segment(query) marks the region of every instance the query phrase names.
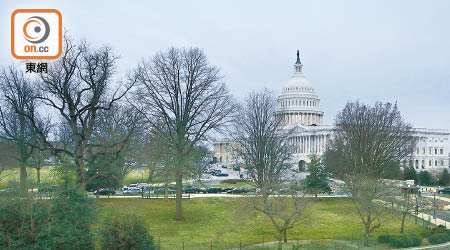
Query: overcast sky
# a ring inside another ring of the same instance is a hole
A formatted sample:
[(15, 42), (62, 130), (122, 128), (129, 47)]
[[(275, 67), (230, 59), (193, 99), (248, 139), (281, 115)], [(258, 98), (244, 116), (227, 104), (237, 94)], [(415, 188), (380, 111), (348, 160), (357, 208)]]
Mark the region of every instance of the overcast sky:
[(171, 46), (180, 47), (196, 46), (202, 48), (212, 64), (219, 66), (231, 93), (241, 99), (251, 91), (266, 87), (278, 93), (292, 74), (297, 50), (299, 48), (305, 76), (314, 86), (321, 100), (321, 105), (325, 113), (325, 123), (332, 123), (336, 114), (348, 100), (359, 100), (372, 104), (377, 100), (397, 102), (405, 119), (417, 127), (450, 129), (450, 13), (450, 1), (266, 1), (116, 1), (1, 1), (0, 6), (0, 38), (0, 65), (4, 66), (14, 61), (10, 52), (10, 19), (12, 11), (19, 8), (56, 8), (62, 13), (64, 27), (77, 39), (84, 38), (95, 46), (110, 45), (120, 57), (118, 76), (123, 76), (144, 57), (148, 57)]

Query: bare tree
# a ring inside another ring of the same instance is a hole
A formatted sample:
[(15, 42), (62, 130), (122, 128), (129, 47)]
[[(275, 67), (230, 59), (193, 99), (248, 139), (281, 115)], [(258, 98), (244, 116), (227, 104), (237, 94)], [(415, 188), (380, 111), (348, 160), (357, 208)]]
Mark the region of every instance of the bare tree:
[(290, 131), (284, 131), (284, 120), (280, 117), (276, 115), (276, 100), (273, 93), (266, 89), (259, 92), (254, 92), (250, 94), (245, 103), (240, 106), (239, 111), (234, 122), (232, 136), (235, 143), (233, 149), (238, 157), (244, 161), (249, 175), (264, 195), (269, 195), (279, 187), (282, 176), (290, 166), (288, 162), (291, 156), (291, 148), (286, 139)]
[(183, 220), (182, 205), (182, 182), (187, 164), (187, 157), (198, 142), (207, 138), (211, 131), (220, 129), (229, 121), (234, 109), (231, 97), (221, 80), (218, 68), (209, 65), (204, 53), (199, 48), (181, 49), (171, 48), (167, 51), (158, 53), (151, 59), (141, 63), (136, 70), (133, 79), (137, 79), (140, 88), (135, 93), (135, 100), (133, 104), (145, 117), (152, 128), (159, 130), (171, 151), (174, 152), (176, 184), (176, 220)]
[(120, 105), (116, 103), (108, 110), (99, 110), (90, 142), (87, 148), (87, 161), (91, 167), (101, 170), (96, 173), (90, 172), (89, 179), (85, 181), (88, 186), (93, 181), (101, 178), (106, 180), (108, 176), (114, 178), (108, 183), (122, 183), (124, 175), (123, 170), (128, 157), (133, 152), (133, 141), (140, 134), (136, 133), (139, 130), (140, 122), (139, 116), (133, 108)]
[(36, 148), (31, 155), (29, 160), (30, 166), (36, 169), (36, 175), (37, 173), (36, 179), (38, 187), (41, 185), (41, 170), (44, 165), (45, 161), (48, 157), (50, 152), (47, 150), (42, 150), (38, 148)]
[(268, 218), (276, 230), (275, 236), (279, 242), (279, 249), (282, 249), (282, 242), (287, 243), (287, 231), (293, 228), (295, 224), (309, 219), (312, 212), (309, 208), (309, 206), (311, 199), (298, 194), (294, 187), (292, 190), (267, 196), (259, 195), (250, 195), (247, 197), (250, 204), (249, 208), (262, 213)]
[[(65, 35), (63, 53), (61, 57), (50, 64), (48, 72), (40, 74), (40, 80), (39, 84), (40, 92), (38, 99), (50, 108), (57, 112), (65, 125), (70, 129), (71, 145), (68, 147), (59, 147), (55, 144), (53, 144), (41, 133), (41, 137), (45, 144), (56, 154), (63, 153), (72, 158), (74, 162), (76, 170), (77, 183), (80, 188), (84, 188), (86, 184), (86, 171), (84, 167), (86, 163), (87, 151), (89, 147), (94, 147), (97, 145), (90, 145), (91, 139), (94, 132), (95, 125), (99, 111), (111, 109), (113, 105), (123, 98), (134, 83), (118, 84), (121, 86), (114, 89), (112, 79), (115, 72), (115, 65), (117, 58), (113, 53), (112, 49), (108, 47), (102, 47), (98, 49), (90, 48), (86, 43), (82, 42), (77, 46), (71, 38)], [(33, 116), (30, 120), (34, 121)]]
[[(326, 154), (326, 163), (328, 168), (333, 174), (334, 178), (339, 178), (345, 181), (349, 195), (365, 227), (366, 245), (372, 231), (380, 226), (379, 218), (382, 211), (377, 201), (383, 197), (386, 188), (381, 179), (386, 176), (392, 166), (401, 160), (410, 157), (415, 147), (415, 142), (410, 125), (403, 121), (396, 104), (376, 102), (373, 107), (357, 102), (349, 102), (345, 107), (335, 118), (336, 127), (334, 140), (331, 147)], [(376, 224), (371, 224), (376, 221)]]
[(153, 182), (153, 178), (157, 172), (157, 167), (159, 163), (167, 161), (169, 154), (167, 150), (167, 145), (164, 140), (160, 134), (160, 132), (150, 129), (150, 132), (141, 134), (141, 138), (136, 146), (136, 149), (133, 153), (133, 159), (135, 159), (138, 167), (147, 168), (149, 172), (147, 179), (149, 183)]
[(205, 168), (208, 166), (213, 157), (213, 152), (210, 151), (206, 145), (198, 145), (194, 150), (193, 154), (191, 155), (193, 164), (192, 163), (192, 167), (190, 175), (193, 179), (195, 181), (199, 183), (201, 183)]
[(27, 162), (33, 152), (35, 141), (33, 135), (34, 132), (27, 115), (34, 114), (37, 106), (35, 89), (33, 89), (29, 79), (25, 77), (23, 73), (17, 70), (14, 65), (12, 65), (0, 73), (0, 86), (2, 93), (0, 108), (0, 137), (15, 144), (18, 150), (18, 159), (20, 170), (20, 187), (23, 193), (26, 189), (27, 185), (26, 181), (27, 179)]
[(291, 155), (291, 148), (286, 139), (290, 132), (284, 130), (284, 121), (280, 116), (276, 116), (276, 100), (273, 93), (266, 89), (262, 91), (251, 93), (244, 104), (241, 105), (233, 126), (233, 132), (234, 150), (240, 158), (244, 161), (247, 171), (260, 191), (254, 195), (250, 195), (248, 198), (251, 203), (250, 208), (262, 213), (269, 218), (276, 230), (278, 239), (281, 247), (282, 240), (287, 241), (287, 230), (293, 227), (295, 223), (307, 213), (307, 207), (310, 201), (296, 192), (302, 188), (288, 189), (282, 189), (284, 183), (283, 178), (286, 171), (290, 166), (288, 163)]

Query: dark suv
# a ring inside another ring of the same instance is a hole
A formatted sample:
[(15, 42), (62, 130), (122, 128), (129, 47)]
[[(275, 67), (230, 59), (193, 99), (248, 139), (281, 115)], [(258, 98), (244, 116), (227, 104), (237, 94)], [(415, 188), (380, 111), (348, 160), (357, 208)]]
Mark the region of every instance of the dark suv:
[(445, 194), (450, 194), (450, 189), (448, 186), (447, 188), (443, 188), (438, 190), (438, 193)]
[(200, 192), (200, 189), (196, 187), (192, 186), (183, 186), (182, 191), (183, 189), (183, 193), (196, 193)]
[(221, 193), (222, 191), (222, 189), (218, 187), (208, 187), (202, 191), (205, 193)]

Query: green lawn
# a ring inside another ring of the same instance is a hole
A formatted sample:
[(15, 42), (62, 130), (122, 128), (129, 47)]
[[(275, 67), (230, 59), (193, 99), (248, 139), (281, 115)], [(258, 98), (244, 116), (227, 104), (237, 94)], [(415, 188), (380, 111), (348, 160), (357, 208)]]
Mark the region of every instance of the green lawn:
[[(12, 181), (19, 182), (20, 172), (20, 168), (14, 168), (12, 169), (8, 169), (3, 172), (0, 176), (0, 189), (5, 187), (8, 183)], [(133, 170), (123, 179), (123, 184), (126, 185), (133, 183), (143, 182), (147, 182), (148, 176), (148, 171), (147, 169), (142, 172), (138, 170)], [(41, 170), (41, 183), (46, 184), (57, 184), (57, 178), (55, 175), (54, 167), (43, 167)], [(32, 168), (27, 168), (28, 180), (32, 183), (37, 183), (37, 173), (36, 169)], [(158, 181), (155, 177), (153, 181)]]
[[(189, 200), (185, 200), (183, 204), (185, 220), (184, 222), (173, 222), (175, 204), (173, 200), (167, 202), (162, 200), (124, 199), (104, 199), (99, 201), (98, 212), (100, 221), (107, 219), (109, 214), (121, 211), (138, 215), (142, 218), (157, 242), (161, 242), (162, 249), (182, 249), (183, 241), (186, 249), (211, 249), (211, 242), (216, 249), (236, 247), (275, 240), (273, 227), (268, 219), (261, 214), (251, 217), (243, 208), (243, 198), (197, 198)], [(354, 208), (349, 200), (340, 198), (328, 198), (312, 203), (312, 216), (309, 220), (298, 224), (288, 232), (288, 240), (319, 239), (352, 239), (363, 238), (363, 227), (360, 219), (355, 212)], [(382, 234), (398, 234), (400, 227), (400, 220), (387, 215), (382, 217), (381, 227), (374, 232), (373, 237)], [(406, 234), (420, 233), (422, 229), (420, 225), (415, 225), (414, 222), (406, 221)]]
[[(13, 169), (8, 169), (3, 172), (0, 176), (0, 188), (1, 188), (5, 187), (8, 183), (9, 182), (19, 182), (20, 173), (20, 169), (18, 168), (11, 168)], [(41, 170), (41, 182), (44, 183), (52, 184), (56, 184), (56, 180), (55, 171), (53, 171), (54, 167), (43, 167)], [(36, 169), (32, 168), (28, 168), (27, 167), (28, 181), (32, 183), (36, 183), (37, 181), (37, 173)]]

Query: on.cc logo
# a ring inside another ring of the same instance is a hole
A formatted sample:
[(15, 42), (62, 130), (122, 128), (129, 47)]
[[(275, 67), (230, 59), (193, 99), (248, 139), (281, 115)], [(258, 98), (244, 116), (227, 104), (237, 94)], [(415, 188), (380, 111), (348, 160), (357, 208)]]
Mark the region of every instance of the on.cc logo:
[(13, 57), (17, 59), (39, 59), (56, 59), (62, 54), (62, 17), (60, 12), (55, 9), (16, 9), (11, 16), (11, 52)]
[[(23, 32), (26, 40), (32, 43), (36, 44), (44, 42), (48, 37), (50, 33), (50, 27), (47, 21), (43, 18), (39, 16), (35, 16), (28, 18), (23, 27)], [(30, 35), (30, 29), (32, 33)]]

